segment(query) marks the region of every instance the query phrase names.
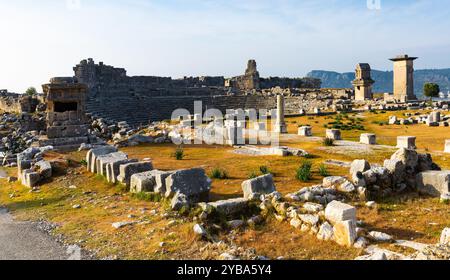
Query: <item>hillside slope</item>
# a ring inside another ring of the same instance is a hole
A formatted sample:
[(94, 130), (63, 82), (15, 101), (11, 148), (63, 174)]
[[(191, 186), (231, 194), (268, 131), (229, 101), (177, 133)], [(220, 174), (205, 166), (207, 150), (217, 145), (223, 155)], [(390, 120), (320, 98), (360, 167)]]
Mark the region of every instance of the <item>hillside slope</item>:
[[(450, 68), (448, 69), (438, 69), (416, 70), (415, 73), (415, 91), (418, 96), (422, 95), (422, 91), (424, 83), (429, 82), (433, 82), (439, 84), (441, 88), (441, 91), (446, 92), (450, 91)], [(352, 87), (351, 83), (355, 76), (354, 72), (341, 73), (319, 70), (314, 70), (306, 75), (309, 77), (322, 79), (322, 88), (345, 88)], [(393, 92), (393, 71), (386, 71), (372, 70), (372, 77), (376, 82), (374, 85), (374, 92)]]

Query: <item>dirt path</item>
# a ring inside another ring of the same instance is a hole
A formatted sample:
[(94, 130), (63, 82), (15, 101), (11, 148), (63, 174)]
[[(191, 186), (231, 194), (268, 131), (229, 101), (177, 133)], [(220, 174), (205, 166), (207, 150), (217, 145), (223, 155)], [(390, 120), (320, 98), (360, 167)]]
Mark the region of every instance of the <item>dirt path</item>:
[(51, 238), (50, 236), (43, 232), (38, 230), (34, 225), (28, 222), (20, 222), (14, 221), (12, 217), (5, 208), (0, 208), (0, 260), (66, 260), (71, 256), (67, 253), (67, 249)]

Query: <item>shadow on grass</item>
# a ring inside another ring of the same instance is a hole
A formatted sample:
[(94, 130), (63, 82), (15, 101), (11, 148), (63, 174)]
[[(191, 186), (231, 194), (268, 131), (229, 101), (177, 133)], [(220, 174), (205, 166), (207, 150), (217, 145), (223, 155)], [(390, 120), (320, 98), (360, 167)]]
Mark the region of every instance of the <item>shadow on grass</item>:
[(414, 240), (425, 236), (425, 234), (411, 230), (406, 229), (402, 228), (392, 227), (387, 227), (379, 228), (373, 227), (373, 228), (369, 225), (368, 224), (368, 228), (370, 231), (374, 231), (383, 232), (393, 236), (395, 239), (408, 240)]
[(211, 192), (210, 195), (210, 202), (218, 201), (223, 200), (233, 199), (237, 198), (241, 198), (242, 196), (242, 194), (221, 194), (213, 192)]
[(65, 200), (70, 196), (68, 195), (64, 195), (66, 196), (61, 196), (56, 198), (38, 199), (29, 200), (17, 202), (13, 202), (4, 204), (5, 207), (10, 210), (28, 210), (36, 208), (40, 208), (43, 206), (52, 205), (60, 203), (60, 202)]

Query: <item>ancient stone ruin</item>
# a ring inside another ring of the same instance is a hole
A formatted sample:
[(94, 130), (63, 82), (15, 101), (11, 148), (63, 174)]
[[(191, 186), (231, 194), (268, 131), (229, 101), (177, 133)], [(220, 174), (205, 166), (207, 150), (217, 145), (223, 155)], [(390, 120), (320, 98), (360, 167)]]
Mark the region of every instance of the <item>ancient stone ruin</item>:
[(77, 78), (65, 77), (58, 77), (51, 79), (49, 84), (43, 85), (45, 100), (47, 107), (47, 131), (46, 136), (41, 137), (39, 141), (39, 146), (52, 146), (56, 149), (61, 151), (68, 150), (75, 150), (83, 143), (89, 143), (87, 119), (85, 113), (85, 103), (87, 91), (87, 86), (78, 82)]
[(353, 82), (353, 84), (355, 88), (355, 100), (360, 101), (369, 100), (373, 99), (372, 89), (372, 85), (376, 82), (371, 78), (371, 69), (369, 64), (365, 63), (359, 63), (356, 67), (356, 78)]

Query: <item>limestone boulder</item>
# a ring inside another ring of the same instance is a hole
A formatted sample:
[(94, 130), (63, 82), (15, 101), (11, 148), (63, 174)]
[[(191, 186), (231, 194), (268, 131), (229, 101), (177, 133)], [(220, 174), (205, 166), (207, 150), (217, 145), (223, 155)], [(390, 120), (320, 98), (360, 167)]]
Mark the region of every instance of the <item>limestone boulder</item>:
[(131, 176), (137, 173), (140, 173), (149, 171), (153, 170), (153, 166), (151, 162), (136, 162), (134, 163), (129, 163), (120, 165), (119, 170), (119, 175), (117, 178), (118, 181), (123, 184), (129, 187), (130, 186)]
[(400, 160), (403, 164), (405, 167), (405, 172), (411, 174), (415, 173), (416, 168), (417, 169), (419, 161), (419, 157), (416, 151), (411, 149), (401, 148), (395, 153), (391, 156), (391, 160)]
[(449, 245), (450, 247), (450, 228), (446, 228), (442, 231), (440, 239), (440, 244), (445, 245)]
[(153, 171), (146, 171), (148, 172), (137, 173), (132, 175), (130, 181), (130, 192), (132, 193), (149, 192), (154, 192), (154, 190), (156, 183), (154, 173)]
[(350, 168), (350, 175), (352, 176), (352, 180), (354, 178), (360, 177), (362, 174), (364, 172), (370, 169), (371, 168), (370, 163), (366, 160), (354, 160), (351, 165)]
[(356, 222), (356, 208), (352, 206), (335, 200), (328, 204), (325, 210), (325, 218), (330, 222), (334, 224), (338, 222), (349, 220)]
[(131, 142), (135, 142), (139, 144), (144, 143), (152, 143), (154, 142), (154, 138), (153, 137), (139, 134), (137, 134), (128, 138), (128, 141)]
[(52, 177), (52, 167), (50, 162), (43, 160), (41, 160), (35, 164), (35, 168), (37, 172), (38, 172), (42, 179), (47, 179)]
[(166, 179), (174, 172), (167, 171), (153, 170), (154, 177), (155, 179), (155, 183), (154, 192), (162, 194), (165, 194), (166, 192)]
[(393, 241), (393, 237), (391, 235), (384, 233), (375, 231), (371, 231), (369, 234), (369, 237), (375, 241), (380, 242), (389, 242)]
[(175, 171), (166, 178), (166, 191), (165, 195), (167, 198), (175, 196), (175, 194), (180, 193), (185, 195), (191, 201), (197, 202), (202, 201), (207, 201), (209, 198), (209, 194), (211, 187), (211, 179), (207, 177), (204, 170), (200, 168), (196, 168), (192, 169), (181, 170)]
[(309, 202), (308, 202), (304, 204), (303, 207), (307, 212), (313, 213), (317, 213), (324, 210), (324, 209), (323, 205)]
[(324, 222), (320, 227), (317, 236), (318, 239), (321, 240), (327, 241), (333, 239), (334, 231), (333, 226), (327, 222)]
[(311, 226), (316, 226), (320, 219), (319, 215), (315, 214), (306, 214), (302, 215), (299, 215), (299, 217), (302, 222), (307, 224)]
[(127, 160), (128, 158), (127, 154), (126, 154), (122, 152), (116, 152), (108, 154), (97, 156), (95, 164), (96, 164), (96, 168), (97, 174), (101, 175), (106, 176), (107, 170), (107, 165), (108, 163), (117, 161), (122, 160)]
[(271, 174), (267, 174), (256, 178), (245, 181), (242, 183), (242, 187), (244, 195), (244, 198), (250, 199), (256, 195), (268, 194), (272, 193), (276, 191), (276, 188), (273, 181), (273, 177)]
[(327, 177), (323, 179), (323, 187), (328, 188), (332, 188), (337, 190), (341, 192), (349, 193), (353, 192), (357, 189), (356, 188), (353, 183), (350, 182), (350, 181), (343, 177), (335, 176), (330, 176), (332, 177)]
[(25, 170), (23, 171), (22, 180), (22, 184), (27, 187), (32, 188), (36, 186), (42, 178), (38, 172), (35, 172), (31, 170)]
[(175, 211), (179, 211), (184, 208), (189, 208), (191, 204), (190, 200), (188, 198), (185, 194), (180, 193), (176, 193), (173, 197), (171, 201), (171, 209)]
[(438, 171), (442, 170), (441, 169), (438, 165), (433, 162), (432, 157), (430, 154), (418, 154), (418, 171), (421, 172), (433, 170)]
[(106, 165), (106, 177), (108, 182), (113, 184), (118, 183), (117, 177), (119, 176), (120, 172), (120, 166), (125, 164), (138, 162), (138, 160), (136, 159), (124, 159), (126, 160), (118, 159), (117, 159), (109, 161)]
[(334, 239), (339, 245), (343, 246), (352, 247), (357, 237), (356, 230), (356, 225), (354, 221), (352, 220), (346, 220), (344, 221), (340, 221), (336, 223), (335, 224), (333, 228), (333, 233)]
[(89, 171), (93, 173), (96, 173), (97, 169), (96, 160), (98, 156), (104, 155), (112, 153), (117, 152), (117, 148), (116, 148), (112, 146), (102, 146), (90, 150), (87, 152), (86, 159), (88, 172)]
[(335, 187), (345, 182), (346, 178), (339, 176), (328, 176), (330, 177), (326, 177), (323, 179), (322, 186), (325, 188), (337, 188)]
[(218, 212), (228, 216), (234, 216), (239, 214), (240, 213), (244, 213), (249, 207), (249, 200), (244, 198), (234, 198), (236, 199), (232, 199), (219, 201), (209, 203), (207, 204), (211, 206)]
[(196, 224), (193, 229), (195, 234), (203, 237), (206, 237), (208, 233), (207, 232), (205, 228), (201, 225), (200, 224)]
[(433, 196), (438, 197), (444, 194), (450, 193), (450, 171), (428, 171), (417, 174), (416, 178), (417, 188), (420, 193)]
[(391, 159), (389, 160), (385, 160), (384, 165), (384, 167), (388, 170), (392, 177), (393, 183), (396, 184), (402, 183), (405, 179), (405, 166), (402, 160), (398, 159)]
[(389, 172), (389, 170), (383, 167), (372, 167), (371, 169), (363, 173), (364, 179), (367, 185), (376, 185), (384, 187), (391, 187), (392, 183), (392, 178)]

